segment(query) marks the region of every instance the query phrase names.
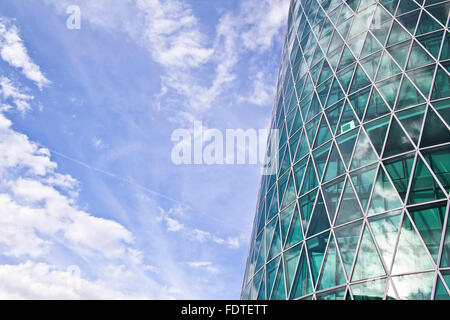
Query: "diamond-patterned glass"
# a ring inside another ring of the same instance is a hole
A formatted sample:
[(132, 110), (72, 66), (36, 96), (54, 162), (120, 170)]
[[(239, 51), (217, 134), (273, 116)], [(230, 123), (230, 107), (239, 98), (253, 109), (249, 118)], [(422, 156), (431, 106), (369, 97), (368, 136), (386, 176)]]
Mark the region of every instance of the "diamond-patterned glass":
[(292, 0), (278, 80), (272, 126), (280, 130), (281, 141), (278, 147), (279, 169), (275, 175), (263, 177), (242, 290), (242, 299), (371, 299), (450, 299), (450, 231), (449, 212), (450, 172), (450, 42), (449, 19), (450, 1), (409, 0)]

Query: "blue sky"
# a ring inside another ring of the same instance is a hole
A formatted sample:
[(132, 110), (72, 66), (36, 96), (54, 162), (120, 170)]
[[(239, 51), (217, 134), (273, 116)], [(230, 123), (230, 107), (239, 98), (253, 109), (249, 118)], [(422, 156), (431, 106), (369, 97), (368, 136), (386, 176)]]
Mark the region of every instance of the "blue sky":
[[(260, 167), (255, 165), (174, 165), (171, 160), (171, 133), (178, 128), (192, 129), (194, 120), (201, 121), (205, 127), (220, 129), (265, 129), (269, 124), (289, 1), (285, 0), (94, 0), (8, 0), (0, 2), (0, 208), (0, 298), (70, 298), (230, 299), (239, 298), (260, 178)], [(81, 10), (81, 28), (73, 30), (66, 28), (67, 8), (77, 4)]]

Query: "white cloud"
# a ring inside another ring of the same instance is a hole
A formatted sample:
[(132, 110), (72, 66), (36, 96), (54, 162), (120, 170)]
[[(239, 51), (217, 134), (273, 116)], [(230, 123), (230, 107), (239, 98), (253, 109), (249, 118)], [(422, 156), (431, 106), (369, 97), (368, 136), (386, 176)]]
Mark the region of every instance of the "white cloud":
[(19, 68), (24, 75), (30, 80), (34, 82), (40, 89), (49, 84), (51, 82), (41, 73), (39, 66), (34, 63), (29, 56), (27, 50), (20, 37), (18, 28), (10, 23), (7, 19), (2, 18), (0, 21), (0, 57), (9, 64), (15, 68)]
[[(14, 104), (18, 111), (23, 113), (31, 109), (29, 101), (34, 99), (34, 97), (30, 95), (26, 94), (20, 92), (18, 88), (16, 88), (8, 78), (4, 77), (0, 77), (0, 91), (6, 103), (10, 100)], [(9, 104), (7, 110), (12, 108)]]
[[(104, 299), (143, 299), (148, 297), (141, 295), (124, 294), (112, 287), (110, 283), (103, 281), (90, 281), (79, 277), (69, 270), (58, 270), (57, 266), (29, 261), (17, 265), (0, 265), (0, 299)], [(115, 268), (116, 276), (123, 276), (123, 270)], [(109, 269), (110, 273), (115, 270)]]
[[(237, 79), (236, 72), (249, 72), (249, 70), (235, 68), (245, 54), (261, 54), (268, 50), (284, 30), (290, 0), (246, 0), (240, 3), (237, 12), (225, 11), (217, 23), (215, 33), (208, 35), (202, 31), (202, 27), (190, 5), (181, 0), (127, 0), (119, 4), (111, 0), (92, 1), (80, 0), (79, 4), (82, 11), (83, 19), (87, 19), (92, 25), (110, 31), (119, 31), (124, 32), (137, 43), (146, 48), (153, 60), (164, 67), (164, 73), (161, 77), (161, 91), (155, 104), (158, 109), (176, 107), (177, 116), (182, 119), (193, 117), (192, 113), (200, 114), (214, 107), (217, 99), (234, 86), (233, 82)], [(258, 95), (251, 96), (252, 102), (261, 105), (268, 101), (275, 80), (256, 78), (255, 89)], [(46, 2), (53, 5), (63, 14), (70, 3), (68, 0), (46, 0)], [(254, 59), (249, 69), (264, 69), (266, 62), (262, 63)]]
[(275, 85), (270, 85), (270, 80), (266, 79), (264, 73), (259, 70), (253, 78), (253, 90), (249, 96), (243, 98), (244, 101), (250, 102), (259, 106), (271, 106), (275, 92)]
[(208, 261), (193, 261), (187, 263), (190, 267), (195, 268), (201, 268), (213, 273), (217, 273), (219, 271), (216, 267), (212, 266), (212, 262)]
[(197, 228), (188, 226), (182, 223), (179, 219), (174, 217), (175, 216), (181, 217), (184, 216), (183, 209), (178, 206), (167, 211), (159, 207), (160, 213), (156, 220), (160, 222), (164, 222), (166, 226), (166, 230), (169, 232), (182, 232), (184, 237), (189, 240), (203, 243), (209, 241), (216, 244), (225, 246), (231, 249), (238, 249), (241, 244), (239, 237), (233, 237), (223, 238), (211, 233), (211, 232), (202, 230)]

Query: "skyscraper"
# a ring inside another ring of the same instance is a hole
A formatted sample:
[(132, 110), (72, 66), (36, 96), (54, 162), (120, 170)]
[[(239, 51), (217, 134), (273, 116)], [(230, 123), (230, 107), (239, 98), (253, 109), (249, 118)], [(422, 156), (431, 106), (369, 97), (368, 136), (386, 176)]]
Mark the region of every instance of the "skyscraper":
[(292, 0), (279, 73), (271, 129), (278, 129), (280, 139), (276, 147), (279, 161), (276, 174), (262, 176), (242, 292), (242, 299), (450, 299), (450, 225), (448, 221), (450, 182), (450, 66), (449, 1), (428, 0)]

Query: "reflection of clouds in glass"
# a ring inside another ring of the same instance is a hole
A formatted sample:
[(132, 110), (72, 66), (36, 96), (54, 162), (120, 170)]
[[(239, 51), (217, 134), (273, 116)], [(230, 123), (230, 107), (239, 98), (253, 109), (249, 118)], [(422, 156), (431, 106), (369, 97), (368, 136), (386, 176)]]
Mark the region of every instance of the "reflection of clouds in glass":
[(382, 184), (377, 182), (374, 189), (372, 197), (372, 203), (369, 210), (369, 214), (373, 214), (379, 212), (386, 211), (390, 206), (386, 203), (393, 204), (397, 204), (399, 207), (401, 204), (398, 199), (396, 192), (392, 187), (389, 182)]
[(395, 260), (392, 272), (392, 274), (398, 274), (402, 273), (418, 271), (423, 270), (428, 270), (433, 268), (427, 253), (424, 247), (420, 241), (419, 237), (414, 230), (408, 230), (404, 228), (401, 231), (398, 247), (395, 257)]
[(370, 155), (371, 147), (368, 139), (366, 135), (362, 132), (361, 133), (359, 137), (359, 141), (355, 150), (354, 159), (359, 161), (363, 159), (368, 157)]
[(367, 229), (365, 232), (359, 251), (355, 266), (354, 273), (351, 280), (359, 280), (366, 279), (378, 276), (384, 275), (385, 273), (375, 248), (375, 246)]
[(354, 297), (357, 296), (364, 296), (383, 299), (382, 298), (384, 297), (384, 293), (386, 288), (387, 278), (379, 280), (374, 280), (351, 286), (351, 290)]
[(405, 276), (395, 277), (393, 278), (394, 284), (397, 290), (398, 295), (400, 299), (414, 299), (419, 300), (426, 299), (430, 299), (435, 275), (434, 271), (426, 273)]
[(386, 264), (389, 266), (391, 262), (398, 230), (398, 224), (391, 220), (387, 220), (382, 224), (370, 224), (371, 227), (376, 239), (379, 248)]

